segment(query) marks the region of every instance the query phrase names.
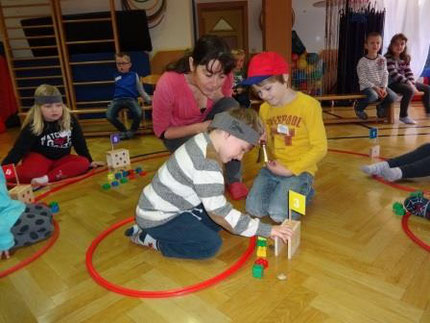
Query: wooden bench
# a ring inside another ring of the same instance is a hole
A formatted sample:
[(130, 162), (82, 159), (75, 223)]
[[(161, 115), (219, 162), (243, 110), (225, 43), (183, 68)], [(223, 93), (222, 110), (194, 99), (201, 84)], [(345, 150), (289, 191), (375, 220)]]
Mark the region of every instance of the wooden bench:
[[(393, 124), (395, 119), (394, 103), (390, 105), (385, 118), (371, 117), (365, 120), (360, 119), (356, 117), (352, 118), (344, 118), (337, 115), (333, 115), (337, 118), (333, 119), (325, 119), (323, 123), (328, 124), (356, 123), (380, 122), (384, 122), (386, 120), (389, 124)], [(334, 114), (335, 102), (338, 101), (354, 100), (353, 108), (357, 100), (367, 97), (363, 94), (344, 94), (346, 95), (328, 94), (330, 95), (312, 96), (317, 100), (321, 102), (326, 101), (331, 101), (330, 112)], [(261, 104), (263, 102), (260, 100), (251, 100), (251, 105)], [(416, 96), (420, 96), (424, 95), (424, 92), (419, 92), (414, 95)], [(378, 104), (378, 101), (370, 104), (370, 105), (374, 105)], [(398, 102), (401, 98), (400, 96)]]

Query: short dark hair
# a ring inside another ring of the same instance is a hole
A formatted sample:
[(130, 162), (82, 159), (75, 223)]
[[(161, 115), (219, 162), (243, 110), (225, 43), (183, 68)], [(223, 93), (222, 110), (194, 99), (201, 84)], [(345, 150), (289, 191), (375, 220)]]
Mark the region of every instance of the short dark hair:
[(192, 57), (194, 66), (204, 65), (208, 71), (212, 72), (213, 64), (209, 64), (214, 60), (218, 60), (220, 63), (224, 74), (230, 73), (233, 69), (235, 65), (235, 60), (226, 42), (218, 36), (214, 35), (204, 35), (198, 39), (191, 53), (187, 53), (180, 59), (173, 64), (169, 64), (166, 68), (167, 71), (173, 71), (182, 74), (190, 73), (189, 58)]

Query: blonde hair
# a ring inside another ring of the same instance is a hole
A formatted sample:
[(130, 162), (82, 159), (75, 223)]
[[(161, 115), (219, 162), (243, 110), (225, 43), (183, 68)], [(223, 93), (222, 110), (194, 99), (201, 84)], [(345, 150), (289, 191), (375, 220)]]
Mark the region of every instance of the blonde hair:
[[(28, 113), (22, 125), (22, 128), (30, 124), (30, 128), (33, 133), (38, 136), (43, 132), (45, 124), (41, 110), (42, 104), (34, 104)], [(43, 84), (38, 86), (34, 94), (35, 97), (46, 96), (61, 96), (61, 94), (57, 87), (47, 84)], [(71, 117), (70, 110), (62, 103), (63, 109), (61, 118), (57, 121), (60, 127), (60, 131), (66, 131), (70, 130), (71, 126)]]
[(231, 54), (236, 58), (241, 56), (245, 56), (245, 51), (242, 49), (233, 49), (232, 51), (231, 49)]

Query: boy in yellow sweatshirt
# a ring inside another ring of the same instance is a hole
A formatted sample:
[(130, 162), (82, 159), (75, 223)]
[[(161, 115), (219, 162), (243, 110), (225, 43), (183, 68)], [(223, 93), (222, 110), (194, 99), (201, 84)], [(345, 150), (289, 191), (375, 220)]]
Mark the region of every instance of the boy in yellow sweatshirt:
[[(306, 94), (292, 90), (288, 85), (289, 67), (285, 60), (278, 54), (274, 52), (263, 52), (253, 57), (248, 67), (248, 78), (241, 84), (251, 86), (264, 102), (260, 107), (259, 114), (266, 126), (267, 144), (270, 159), (260, 171), (246, 200), (246, 211), (257, 217), (268, 216), (277, 223), (284, 221), (288, 214), (288, 191), (292, 190), (306, 196), (306, 203), (314, 196), (313, 181), (317, 168), (317, 164), (327, 153), (327, 143), (326, 134), (322, 118), (322, 111), (319, 102)], [(299, 214), (292, 212), (292, 218), (298, 219)]]

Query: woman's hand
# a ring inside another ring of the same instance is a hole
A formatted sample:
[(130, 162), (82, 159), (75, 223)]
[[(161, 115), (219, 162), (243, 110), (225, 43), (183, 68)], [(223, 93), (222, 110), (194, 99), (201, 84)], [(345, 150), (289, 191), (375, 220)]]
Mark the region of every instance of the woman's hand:
[(2, 250), (4, 251), (0, 251), (0, 259), (3, 259), (3, 254), (5, 258), (5, 259), (9, 259), (10, 257), (10, 255), (9, 250)]
[(291, 238), (294, 233), (294, 232), (287, 223), (286, 225), (280, 225), (272, 226), (272, 228), (270, 236), (271, 239), (279, 238), (285, 243), (287, 243), (288, 238)]
[(91, 168), (95, 168), (105, 166), (105, 163), (101, 161), (92, 161), (90, 165)]

